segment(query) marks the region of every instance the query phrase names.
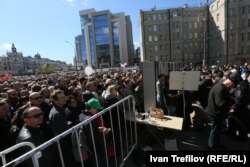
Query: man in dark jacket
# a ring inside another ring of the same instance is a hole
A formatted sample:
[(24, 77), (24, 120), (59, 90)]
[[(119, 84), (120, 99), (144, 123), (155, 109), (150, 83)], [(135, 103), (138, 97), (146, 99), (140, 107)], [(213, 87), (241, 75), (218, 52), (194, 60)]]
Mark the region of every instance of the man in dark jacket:
[[(25, 123), (20, 132), (17, 138), (16, 142), (19, 143), (25, 142), (29, 142), (33, 143), (36, 147), (46, 142), (46, 138), (43, 134), (39, 126), (43, 121), (43, 112), (37, 107), (31, 107), (27, 109), (26, 109), (23, 114), (23, 119)], [(42, 156), (39, 160), (39, 164), (41, 167), (45, 167), (54, 166), (53, 163), (52, 153), (51, 150), (47, 149), (46, 149), (42, 151)], [(29, 149), (31, 148), (24, 147), (20, 149), (20, 153), (21, 155), (31, 150)], [(33, 166), (31, 162), (32, 161), (25, 161), (22, 165), (26, 167), (31, 167)]]
[(234, 92), (234, 97), (235, 103), (232, 108), (230, 112), (232, 117), (229, 118), (229, 132), (232, 136), (236, 136), (236, 130), (239, 130), (239, 140), (244, 141), (246, 142), (248, 139), (247, 133), (247, 129), (249, 129), (248, 120), (249, 122), (249, 114), (248, 109), (247, 107), (250, 101), (249, 102), (250, 89), (249, 85), (248, 80), (242, 80), (237, 86)]
[[(49, 124), (52, 129), (54, 133), (54, 136), (56, 136), (60, 134), (69, 129), (67, 122), (66, 114), (64, 108), (63, 108), (66, 103), (66, 98), (63, 92), (59, 90), (56, 90), (52, 93), (51, 98), (53, 102), (53, 107), (50, 112), (49, 117)], [(72, 151), (72, 145), (70, 136), (67, 136), (60, 140), (60, 142), (62, 151), (65, 164), (66, 167), (68, 167), (75, 166), (75, 162)]]
[(220, 131), (222, 128), (223, 124), (223, 120), (226, 118), (230, 108), (230, 106), (232, 106), (234, 101), (230, 98), (229, 91), (230, 90), (235, 87), (240, 79), (240, 77), (237, 73), (230, 75), (229, 79), (226, 79), (223, 83), (219, 83), (214, 86), (211, 90), (209, 94), (208, 100), (208, 104), (206, 110), (206, 111), (211, 118), (212, 124), (211, 130), (208, 142), (208, 145), (209, 149), (215, 150), (223, 147), (220, 142), (219, 140), (220, 136)]
[(9, 117), (8, 118), (9, 110), (7, 103), (3, 101), (0, 101), (0, 151), (2, 151), (6, 149), (11, 146), (11, 144), (9, 136), (9, 131), (11, 127), (11, 123)]

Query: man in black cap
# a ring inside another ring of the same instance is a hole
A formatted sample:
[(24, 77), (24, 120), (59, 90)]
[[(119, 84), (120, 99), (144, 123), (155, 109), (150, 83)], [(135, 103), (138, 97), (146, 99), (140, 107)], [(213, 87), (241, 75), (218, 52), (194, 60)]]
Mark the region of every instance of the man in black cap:
[(227, 117), (230, 107), (231, 106), (232, 106), (234, 102), (232, 98), (230, 96), (228, 91), (235, 87), (240, 79), (240, 75), (236, 73), (233, 74), (231, 74), (229, 78), (224, 81), (223, 83), (219, 83), (215, 85), (214, 85), (209, 94), (208, 100), (208, 104), (206, 110), (211, 119), (212, 126), (211, 129), (210, 135), (208, 141), (208, 147), (210, 150), (214, 150), (218, 149), (223, 148), (223, 147), (219, 141), (221, 132), (220, 131), (222, 128), (223, 124), (223, 120)]

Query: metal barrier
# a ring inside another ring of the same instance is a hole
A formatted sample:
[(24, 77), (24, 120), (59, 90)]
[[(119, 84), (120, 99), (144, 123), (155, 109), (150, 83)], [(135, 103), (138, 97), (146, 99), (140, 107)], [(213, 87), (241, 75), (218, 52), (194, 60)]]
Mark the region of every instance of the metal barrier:
[[(96, 139), (94, 135), (92, 125), (99, 116), (103, 121), (103, 115), (108, 113), (110, 121), (111, 129), (113, 143), (114, 152), (115, 166), (123, 166), (125, 162), (129, 157), (131, 155), (137, 144), (137, 135), (136, 122), (126, 118), (126, 112), (129, 112), (129, 116), (135, 116), (135, 101), (133, 96), (129, 96), (108, 107), (102, 111), (92, 116), (84, 121), (64, 132), (50, 140), (35, 148), (34, 148), (30, 151), (6, 164), (4, 156), (5, 155), (10, 152), (16, 150), (19, 145), (26, 146), (31, 144), (27, 142), (19, 144), (1, 152), (0, 153), (3, 160), (3, 167), (11, 166), (15, 166), (28, 159), (32, 158), (33, 165), (36, 167), (39, 166), (38, 158), (37, 153), (47, 148), (53, 144), (57, 144), (58, 149), (61, 163), (63, 167), (65, 166), (64, 162), (62, 148), (61, 150), (60, 140), (64, 138), (69, 135), (75, 135), (77, 143), (78, 151), (79, 155), (82, 155), (81, 149), (80, 142), (79, 130), (84, 126), (85, 127), (89, 125), (94, 149), (94, 153), (96, 165), (98, 167), (100, 166), (97, 154), (98, 150), (96, 150), (95, 141)], [(106, 154), (106, 163), (109, 167), (109, 160), (107, 151), (106, 138), (103, 132), (104, 147)], [(114, 127), (114, 120), (111, 112), (117, 112), (118, 117), (117, 118), (118, 123), (118, 127)], [(82, 156), (78, 156), (80, 157), (81, 166), (84, 166), (84, 161)], [(120, 145), (117, 144), (116, 141), (120, 141)], [(117, 155), (118, 150), (122, 154)], [(124, 129), (120, 129), (123, 125)], [(115, 134), (115, 130), (119, 134)]]

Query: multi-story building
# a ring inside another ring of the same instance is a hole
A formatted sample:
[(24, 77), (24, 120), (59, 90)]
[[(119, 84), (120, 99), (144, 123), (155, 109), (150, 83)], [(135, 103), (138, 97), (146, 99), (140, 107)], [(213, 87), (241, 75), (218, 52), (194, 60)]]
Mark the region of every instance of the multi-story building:
[(193, 64), (202, 63), (204, 56), (204, 52), (206, 55), (206, 51), (204, 51), (204, 42), (206, 42), (206, 38), (204, 38), (204, 31), (206, 27), (206, 6), (198, 7), (188, 7), (186, 4), (184, 7), (178, 8), (174, 8), (162, 10), (157, 10), (153, 9), (149, 11), (140, 11), (139, 24), (140, 35), (141, 53), (141, 60), (144, 61), (161, 61), (174, 62), (178, 66), (180, 66), (192, 63)]
[(223, 63), (238, 63), (242, 64), (250, 60), (250, 0), (212, 0), (209, 5), (209, 43), (209, 63), (211, 64), (217, 61)]
[(153, 9), (149, 11), (141, 11), (140, 14), (139, 24), (140, 28), (141, 52), (142, 61), (151, 60), (163, 60), (184, 65), (199, 63), (199, 64), (203, 61), (207, 64), (216, 64), (239, 63), (241, 64), (250, 60), (250, 0), (211, 0), (208, 4), (200, 7), (190, 7), (186, 6), (179, 8), (175, 8), (163, 10), (157, 10)]
[[(83, 62), (87, 60), (87, 65), (95, 67), (111, 67), (120, 66), (120, 63), (125, 63), (132, 65), (133, 61), (134, 54), (134, 50), (132, 34), (132, 26), (130, 18), (123, 13), (119, 13), (113, 14), (108, 10), (98, 12), (93, 9), (89, 9), (87, 10), (83, 10), (79, 12), (81, 20), (81, 27), (82, 31), (81, 38), (77, 37), (76, 38), (77, 58), (81, 57), (80, 62)], [(77, 53), (81, 50), (81, 53)]]
[(40, 54), (38, 53), (33, 57), (29, 56), (25, 57), (23, 56), (22, 52), (17, 52), (17, 50), (14, 44), (12, 44), (11, 52), (7, 51), (6, 56), (2, 55), (4, 56), (0, 57), (0, 74), (2, 74), (9, 73), (21, 75), (20, 74), (34, 73), (39, 71), (39, 67), (40, 68), (44, 65), (48, 66), (53, 67), (54, 70), (65, 70), (67, 69), (66, 65), (68, 65), (64, 62), (51, 60), (46, 58), (41, 58)]

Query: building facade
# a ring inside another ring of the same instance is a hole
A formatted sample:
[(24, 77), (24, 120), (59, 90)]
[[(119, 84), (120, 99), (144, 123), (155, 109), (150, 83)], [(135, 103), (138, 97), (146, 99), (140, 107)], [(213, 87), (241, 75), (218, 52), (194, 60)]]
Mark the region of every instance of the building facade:
[[(85, 65), (92, 66), (96, 68), (120, 66), (120, 63), (125, 63), (132, 64), (134, 55), (134, 50), (132, 34), (132, 26), (130, 18), (123, 13), (119, 13), (113, 14), (107, 10), (98, 12), (93, 9), (89, 9), (87, 10), (83, 10), (79, 12), (81, 20), (81, 25), (82, 33), (81, 35), (82, 39), (76, 38), (76, 48), (80, 48), (78, 47), (81, 46), (81, 53), (78, 54), (77, 50), (77, 57), (80, 58), (79, 62), (86, 62)], [(77, 44), (78, 40), (82, 44)]]
[(141, 61), (163, 61), (173, 63), (177, 66), (181, 66), (189, 64), (201, 64), (206, 53), (204, 50), (204, 42), (206, 42), (206, 38), (204, 38), (204, 32), (206, 24), (205, 17), (206, 19), (206, 6), (198, 7), (189, 7), (186, 5), (181, 8), (176, 8), (161, 10), (157, 10), (153, 9), (149, 11), (140, 11), (139, 24), (140, 33), (141, 55)]
[(139, 24), (141, 51), (141, 61), (167, 61), (182, 66), (193, 64), (206, 64), (213, 65), (218, 64), (237, 63), (241, 64), (250, 60), (250, 0), (211, 0), (208, 4), (198, 7), (189, 7), (186, 5), (182, 6), (184, 7), (161, 10), (154, 9), (147, 11), (140, 11)]
[(64, 62), (51, 60), (46, 58), (41, 58), (40, 54), (38, 53), (33, 57), (29, 56), (25, 57), (23, 56), (22, 52), (17, 52), (17, 50), (14, 44), (12, 44), (12, 46), (11, 51), (7, 51), (6, 56), (4, 54), (1, 58), (0, 56), (0, 74), (13, 73), (11, 74), (21, 75), (30, 73), (34, 73), (39, 72), (42, 67), (45, 66), (53, 68), (55, 70), (66, 70), (67, 68), (67, 64)]
[(212, 0), (209, 5), (209, 46), (210, 44), (209, 51), (210, 55), (209, 59), (209, 63), (213, 65), (216, 61), (223, 64), (232, 63), (237, 63), (242, 64), (246, 62), (250, 61), (250, 0)]

